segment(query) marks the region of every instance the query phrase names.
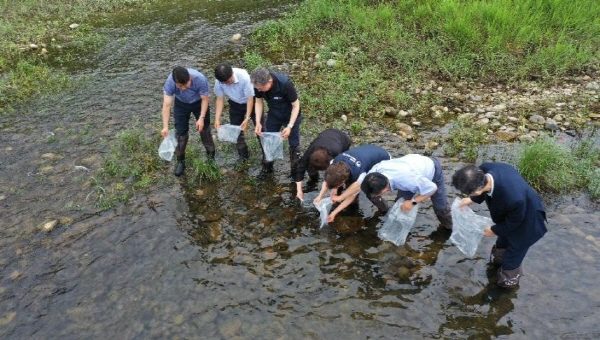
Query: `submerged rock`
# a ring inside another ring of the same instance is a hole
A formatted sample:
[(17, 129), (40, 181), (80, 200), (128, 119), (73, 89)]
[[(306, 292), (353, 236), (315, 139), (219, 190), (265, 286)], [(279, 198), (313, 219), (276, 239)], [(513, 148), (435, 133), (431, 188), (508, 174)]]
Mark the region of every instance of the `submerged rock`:
[(42, 231), (49, 232), (53, 230), (58, 224), (58, 220), (52, 220), (41, 225), (40, 227)]

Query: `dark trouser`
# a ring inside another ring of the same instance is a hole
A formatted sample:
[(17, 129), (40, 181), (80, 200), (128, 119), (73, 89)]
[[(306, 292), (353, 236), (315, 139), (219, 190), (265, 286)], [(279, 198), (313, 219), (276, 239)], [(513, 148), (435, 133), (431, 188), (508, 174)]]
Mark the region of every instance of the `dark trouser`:
[(498, 275), (497, 282), (499, 286), (506, 287), (514, 287), (518, 285), (519, 279), (523, 274), (521, 266), (524, 259), (530, 247), (529, 246), (517, 248), (509, 242), (508, 238), (499, 236), (496, 241), (496, 243), (493, 247), (491, 253), (491, 263), (501, 266), (498, 271)]
[[(440, 163), (435, 157), (431, 157), (434, 163), (435, 170), (432, 182), (436, 184), (437, 188), (436, 192), (431, 197), (432, 202), (435, 214), (443, 227), (447, 229), (452, 229), (452, 222), (449, 203), (448, 205), (445, 187), (443, 171)], [(415, 193), (408, 191), (398, 190), (396, 200), (402, 197), (406, 200), (410, 200), (414, 197)]]
[[(302, 121), (302, 116), (298, 115), (290, 134), (288, 138), (288, 141), (290, 149), (290, 176), (293, 178), (295, 175), (297, 167), (297, 164), (300, 159), (301, 154), (300, 145), (300, 125)], [(279, 132), (283, 126), (287, 126), (290, 117), (284, 118), (269, 114), (266, 120), (266, 124), (265, 132)]]
[[(229, 99), (229, 112), (230, 124), (238, 126), (242, 124), (245, 119), (247, 107), (247, 103), (241, 104), (237, 103)], [(240, 156), (243, 157), (243, 154), (248, 155), (248, 149), (244, 130), (239, 135), (237, 140), (236, 147)], [(251, 120), (255, 127), (256, 125), (256, 118), (254, 110), (251, 115)], [(259, 136), (257, 135), (256, 137), (261, 147), (261, 150), (263, 154), (263, 161), (264, 159), (264, 151), (262, 151), (262, 144)], [(260, 119), (262, 120), (261, 125), (264, 123), (264, 116)]]
[[(283, 126), (287, 126), (289, 122), (289, 117), (284, 119), (269, 114), (266, 120), (265, 132), (279, 132)], [(300, 146), (300, 125), (302, 121), (302, 117), (300, 114), (297, 118), (295, 123), (288, 138), (288, 141), (290, 148), (295, 148)]]
[[(190, 104), (182, 102), (175, 98), (174, 113), (174, 117), (177, 136), (187, 138), (189, 130), (189, 121), (192, 113), (197, 121), (200, 116), (201, 104), (201, 100)], [(214, 154), (215, 150), (215, 145), (212, 137), (210, 123), (210, 116), (208, 109), (204, 121), (204, 127), (202, 131), (200, 131), (201, 140), (208, 154)], [(180, 149), (178, 145), (178, 157), (184, 157), (185, 153), (185, 143)]]

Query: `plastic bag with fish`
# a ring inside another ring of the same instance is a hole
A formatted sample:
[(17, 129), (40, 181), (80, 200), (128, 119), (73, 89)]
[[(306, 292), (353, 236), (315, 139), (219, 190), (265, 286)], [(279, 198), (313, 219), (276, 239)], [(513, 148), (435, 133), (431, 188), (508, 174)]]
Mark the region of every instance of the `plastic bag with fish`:
[(159, 152), (159, 157), (167, 161), (171, 161), (176, 147), (178, 143), (177, 144), (177, 140), (175, 136), (175, 130), (170, 130), (168, 136), (164, 138), (159, 147), (158, 154)]
[(266, 162), (270, 162), (276, 159), (283, 159), (283, 140), (281, 136), (280, 132), (263, 132), (261, 138), (261, 142), (264, 150)]
[(462, 253), (471, 258), (475, 255), (478, 245), (483, 237), (485, 227), (490, 226), (494, 224), (490, 218), (476, 214), (471, 208), (467, 207), (459, 208), (459, 206), (461, 199), (457, 198), (456, 197), (451, 207), (452, 220), (453, 224), (452, 233), (450, 237), (450, 241), (457, 246)]
[(329, 197), (322, 199), (319, 203), (315, 204), (316, 209), (320, 212), (320, 222), (321, 220), (320, 228), (327, 224), (327, 218), (332, 207), (332, 202), (330, 197)]
[(418, 210), (418, 205), (413, 206), (411, 210), (407, 212), (403, 212), (400, 207), (404, 201), (404, 199), (400, 199), (392, 206), (387, 215), (387, 219), (378, 232), (378, 237), (383, 240), (392, 242), (397, 246), (403, 245), (405, 242), (408, 234), (412, 228), (415, 222)]
[(223, 124), (225, 125), (221, 125), (217, 131), (217, 136), (219, 140), (219, 141), (232, 142), (234, 143), (238, 141), (237, 140), (241, 131), (241, 130), (240, 126), (229, 124)]

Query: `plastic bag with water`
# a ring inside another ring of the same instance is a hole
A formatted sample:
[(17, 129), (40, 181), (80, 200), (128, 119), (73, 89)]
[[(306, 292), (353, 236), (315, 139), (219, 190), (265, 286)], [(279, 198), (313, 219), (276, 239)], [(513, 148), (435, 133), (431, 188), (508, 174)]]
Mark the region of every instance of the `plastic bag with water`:
[(261, 138), (261, 142), (264, 150), (266, 162), (270, 162), (276, 159), (283, 159), (283, 140), (281, 136), (280, 132), (263, 132)]
[(241, 131), (241, 130), (240, 126), (229, 124), (223, 124), (225, 125), (221, 125), (217, 131), (217, 136), (219, 140), (219, 141), (232, 142), (234, 143), (238, 141), (237, 140)]
[(330, 197), (328, 197), (323, 199), (317, 204), (315, 204), (315, 206), (320, 213), (320, 219), (321, 223), (319, 228), (321, 228), (325, 225), (327, 224), (327, 218), (329, 214), (330, 210), (332, 206), (332, 202)]
[(485, 227), (494, 225), (493, 221), (490, 218), (476, 214), (473, 210), (468, 207), (459, 208), (459, 206), (461, 199), (457, 198), (456, 197), (451, 207), (451, 210), (453, 225), (452, 233), (450, 237), (450, 241), (457, 246), (462, 253), (471, 258), (475, 255), (478, 245), (483, 237)]
[(319, 195), (319, 191), (314, 191), (310, 192), (305, 192), (303, 196), (303, 200), (300, 203), (302, 207), (303, 208), (307, 209), (308, 208), (310, 209), (314, 207), (313, 200)]
[(397, 246), (402, 246), (405, 242), (408, 234), (412, 228), (415, 222), (418, 210), (418, 205), (414, 206), (409, 212), (403, 212), (400, 207), (404, 201), (404, 199), (400, 199), (392, 206), (387, 215), (387, 219), (378, 232), (378, 237), (383, 240), (392, 242)]
[(167, 161), (171, 161), (174, 154), (175, 149), (177, 145), (177, 140), (175, 136), (175, 130), (171, 130), (170, 129), (169, 134), (166, 138), (164, 138), (159, 147), (158, 154), (159, 152), (159, 157)]

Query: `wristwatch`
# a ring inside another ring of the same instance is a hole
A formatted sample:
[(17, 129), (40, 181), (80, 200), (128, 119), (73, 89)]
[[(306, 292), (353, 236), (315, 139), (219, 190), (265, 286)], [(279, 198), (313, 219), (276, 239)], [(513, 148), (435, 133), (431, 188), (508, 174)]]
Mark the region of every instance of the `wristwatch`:
[(412, 200), (411, 198), (412, 204), (413, 206), (417, 205), (418, 202), (413, 198)]
[(293, 128), (293, 124), (288, 124), (287, 127), (289, 128)]

